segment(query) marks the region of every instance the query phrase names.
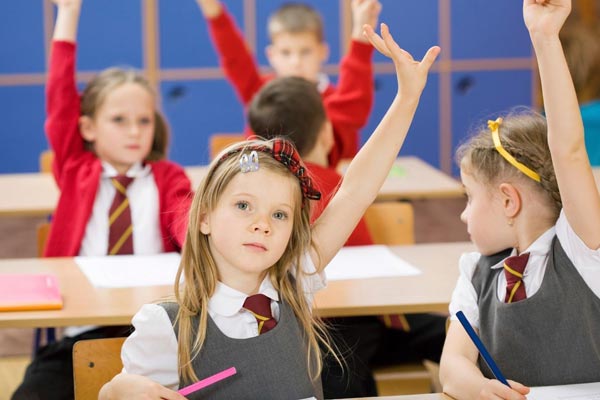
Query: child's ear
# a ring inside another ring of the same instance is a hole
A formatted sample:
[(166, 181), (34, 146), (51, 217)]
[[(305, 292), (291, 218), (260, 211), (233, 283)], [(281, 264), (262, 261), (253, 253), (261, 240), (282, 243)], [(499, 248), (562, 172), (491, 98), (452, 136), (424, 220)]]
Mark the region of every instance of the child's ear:
[(330, 152), (334, 145), (334, 140), (335, 142), (331, 121), (327, 120), (323, 123), (317, 139), (320, 146), (328, 153)]
[(322, 42), (320, 46), (320, 53), (321, 63), (324, 64), (328, 59), (330, 54), (330, 50), (328, 45), (326, 42)]
[(84, 139), (89, 142), (95, 142), (95, 132), (93, 120), (88, 116), (79, 116), (79, 126), (81, 134)]
[(513, 185), (509, 183), (501, 183), (498, 188), (499, 189), (503, 206), (505, 215), (509, 218), (515, 218), (519, 213), (522, 207), (522, 201), (520, 193), (518, 189)]
[(209, 235), (210, 233), (210, 222), (209, 218), (208, 213), (204, 212), (202, 212), (199, 217), (200, 227), (200, 232), (205, 235)]
[(273, 60), (272, 60), (274, 49), (273, 45), (271, 44), (270, 44), (265, 47), (265, 55), (269, 63), (269, 65), (273, 65)]

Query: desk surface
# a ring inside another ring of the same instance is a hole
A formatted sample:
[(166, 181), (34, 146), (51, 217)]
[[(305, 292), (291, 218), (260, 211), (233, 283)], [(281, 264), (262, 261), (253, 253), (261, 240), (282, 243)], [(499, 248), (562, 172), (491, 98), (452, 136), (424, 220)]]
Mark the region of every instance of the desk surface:
[[(401, 257), (419, 268), (423, 273), (416, 276), (338, 281), (330, 282), (327, 288), (317, 293), (315, 300), (316, 311), (322, 316), (378, 315), (382, 313), (445, 312), (458, 276), (458, 259), (461, 253), (474, 250), (474, 245), (465, 242), (437, 244), (425, 244), (392, 247), (393, 251)], [(35, 327), (81, 325), (114, 325), (127, 324), (143, 304), (153, 302), (172, 293), (172, 286), (120, 288), (107, 289), (93, 287), (71, 258), (33, 259), (0, 259), (0, 273), (53, 273), (59, 278), (65, 306), (62, 310), (45, 311), (0, 312), (0, 327)]]
[(453, 400), (453, 398), (445, 394), (441, 393), (433, 393), (431, 394), (405, 395), (391, 396), (372, 397), (366, 398), (361, 398), (361, 400)]
[[(378, 200), (386, 200), (447, 197), (460, 197), (463, 192), (462, 185), (456, 180), (415, 157), (402, 157), (397, 160), (378, 196)], [(28, 174), (0, 174), (0, 215), (48, 215), (52, 213), (57, 203), (59, 193), (52, 175), (47, 173), (32, 173)], [(185, 169), (192, 182), (193, 188), (197, 188), (207, 171), (207, 166), (185, 167)]]

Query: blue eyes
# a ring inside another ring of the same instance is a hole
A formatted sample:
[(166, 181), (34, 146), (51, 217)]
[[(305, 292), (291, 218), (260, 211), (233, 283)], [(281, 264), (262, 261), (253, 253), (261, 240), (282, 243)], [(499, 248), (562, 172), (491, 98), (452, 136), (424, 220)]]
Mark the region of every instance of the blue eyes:
[(241, 210), (247, 210), (249, 206), (247, 202), (237, 202), (236, 205), (237, 208)]
[[(242, 211), (246, 211), (250, 209), (250, 206), (248, 202), (244, 201), (239, 201), (235, 203), (235, 207), (240, 210)], [(286, 220), (288, 217), (288, 213), (281, 211), (277, 211), (272, 214), (273, 218), (277, 220)]]
[(273, 217), (276, 219), (283, 220), (287, 218), (287, 214), (283, 212), (277, 212), (273, 214)]

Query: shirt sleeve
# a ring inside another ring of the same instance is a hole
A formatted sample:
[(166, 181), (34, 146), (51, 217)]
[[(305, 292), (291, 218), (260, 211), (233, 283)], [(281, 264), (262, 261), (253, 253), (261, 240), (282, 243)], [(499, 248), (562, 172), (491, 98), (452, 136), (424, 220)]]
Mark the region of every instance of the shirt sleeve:
[(570, 225), (563, 210), (562, 209), (556, 224), (556, 234), (566, 254), (573, 264), (583, 279), (597, 297), (600, 297), (600, 249), (591, 249), (579, 238)]
[(475, 252), (463, 254), (459, 261), (459, 276), (456, 287), (453, 292), (449, 308), (450, 315), (452, 320), (457, 320), (456, 312), (462, 311), (474, 328), (479, 329), (479, 314), (477, 293), (472, 283), (472, 278), (477, 264), (482, 254)]
[(309, 252), (307, 252), (303, 259), (302, 270), (302, 275), (301, 277), (305, 293), (304, 293), (308, 304), (312, 305), (313, 301), (314, 293), (326, 287), (327, 283), (326, 275), (324, 270), (318, 273)]
[(135, 330), (124, 343), (121, 352), (121, 356), (124, 368), (122, 372), (144, 376), (172, 390), (176, 390), (179, 385), (177, 340), (170, 320), (164, 308), (155, 304), (145, 304), (131, 320)]

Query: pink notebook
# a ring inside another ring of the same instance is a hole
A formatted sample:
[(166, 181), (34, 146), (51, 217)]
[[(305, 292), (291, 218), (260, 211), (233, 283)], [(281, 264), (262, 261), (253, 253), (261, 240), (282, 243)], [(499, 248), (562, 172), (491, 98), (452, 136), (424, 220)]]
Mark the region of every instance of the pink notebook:
[(0, 274), (0, 311), (51, 310), (63, 308), (63, 302), (56, 276), (47, 274)]

